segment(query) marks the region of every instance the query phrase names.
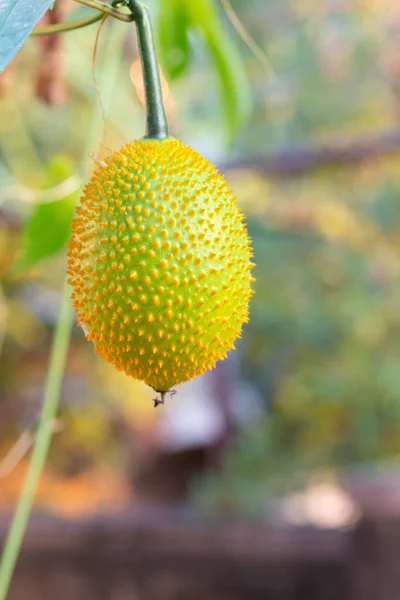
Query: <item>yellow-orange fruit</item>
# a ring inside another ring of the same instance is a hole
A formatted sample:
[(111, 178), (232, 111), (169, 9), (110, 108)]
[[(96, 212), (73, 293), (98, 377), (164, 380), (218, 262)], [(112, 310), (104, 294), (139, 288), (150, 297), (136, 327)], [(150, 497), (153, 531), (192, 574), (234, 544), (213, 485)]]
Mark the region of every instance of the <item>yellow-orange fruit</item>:
[(85, 188), (74, 222), (69, 248), (68, 268), (78, 320), (88, 339), (94, 342), (96, 352), (127, 374), (143, 381), (159, 391), (166, 391), (176, 384), (189, 380), (211, 368), (232, 349), (248, 314), (248, 305), (251, 294), (251, 249), (242, 215), (224, 179), (210, 163), (196, 152), (173, 138), (162, 140), (139, 140), (128, 144), (109, 158), (97, 170)]

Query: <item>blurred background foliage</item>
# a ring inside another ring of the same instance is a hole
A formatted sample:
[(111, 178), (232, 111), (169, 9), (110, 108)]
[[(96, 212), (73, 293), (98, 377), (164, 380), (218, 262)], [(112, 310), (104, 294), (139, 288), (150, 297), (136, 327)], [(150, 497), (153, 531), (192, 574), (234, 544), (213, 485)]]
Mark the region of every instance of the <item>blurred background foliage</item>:
[[(246, 30), (265, 53), (273, 72), (258, 60), (239, 36), (219, 2), (212, 0), (150, 0), (163, 74), (164, 97), (172, 132), (223, 168), (246, 214), (254, 247), (257, 279), (250, 320), (238, 345), (234, 388), (245, 382), (259, 400), (257, 410), (237, 428), (217, 476), (207, 475), (194, 481), (194, 496), (205, 505), (244, 509), (263, 506), (268, 498), (301, 484), (314, 469), (368, 468), (397, 459), (400, 451), (400, 170), (399, 141), (386, 151), (378, 132), (399, 134), (400, 94), (400, 10), (395, 0), (301, 0), (232, 0), (232, 6)], [(55, 49), (32, 37), (0, 79), (0, 345), (0, 455), (5, 457), (21, 432), (34, 427), (39, 411), (52, 329), (55, 322), (65, 263), (63, 253), (81, 180), (81, 158), (92, 113), (109, 91), (101, 88), (101, 75), (107, 68), (107, 33), (109, 21), (100, 33), (96, 63), (92, 63), (96, 26), (64, 35)], [(161, 411), (153, 411), (148, 388), (117, 373), (98, 359), (75, 326), (62, 397), (61, 430), (55, 437), (39, 501), (53, 509), (76, 512), (104, 503), (115, 506), (130, 499), (129, 468), (136, 445), (152, 441)], [(133, 25), (116, 24), (124, 45), (109, 109), (102, 116), (103, 134), (90, 159), (92, 164), (115, 148), (144, 133), (143, 91)], [(368, 144), (377, 146), (373, 160), (324, 165), (324, 151), (337, 143), (351, 144), (365, 134), (372, 134)], [(13, 501), (25, 468), (24, 461), (0, 474), (0, 502)], [(320, 159), (294, 175), (290, 170), (290, 152), (307, 153), (311, 144)], [(65, 1), (61, 16), (69, 20), (90, 14), (90, 10)], [(263, 168), (279, 152), (281, 165), (279, 174)], [(58, 493), (60, 478), (68, 478), (70, 485)], [(246, 395), (241, 410), (246, 413)]]

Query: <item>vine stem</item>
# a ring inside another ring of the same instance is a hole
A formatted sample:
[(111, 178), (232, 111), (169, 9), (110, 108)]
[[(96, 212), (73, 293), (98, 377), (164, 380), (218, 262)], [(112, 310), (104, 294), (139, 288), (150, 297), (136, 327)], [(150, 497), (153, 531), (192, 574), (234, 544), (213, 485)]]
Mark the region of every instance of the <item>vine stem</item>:
[(30, 34), (32, 37), (36, 37), (57, 34), (75, 30), (88, 26), (97, 22), (103, 19), (103, 13), (98, 13), (90, 17), (69, 22), (46, 26), (34, 29)]
[(163, 101), (159, 69), (156, 52), (150, 17), (147, 7), (137, 0), (114, 0), (113, 6), (127, 6), (133, 15), (137, 32), (139, 50), (143, 76), (146, 104), (146, 138), (161, 140), (168, 137), (168, 126)]
[(105, 16), (111, 16), (123, 22), (132, 22), (133, 18), (132, 14), (126, 14), (117, 10), (112, 6), (98, 0), (74, 0), (77, 2), (94, 9), (98, 12), (93, 16), (73, 21), (69, 21), (57, 24), (35, 28), (30, 35), (34, 37), (53, 35), (83, 28), (100, 21)]
[(51, 354), (40, 421), (37, 430), (37, 434), (24, 484), (13, 518), (3, 553), (0, 570), (0, 600), (5, 599), (8, 591), (9, 585), (27, 524), (36, 487), (46, 459), (53, 431), (53, 425), (57, 410), (60, 390), (68, 347), (73, 315), (68, 284), (65, 282), (62, 296), (62, 300), (58, 324), (54, 337)]
[[(4, 547), (0, 567), (0, 600), (5, 600), (22, 543), (29, 518), (37, 485), (44, 467), (54, 429), (54, 421), (58, 407), (60, 394), (73, 319), (73, 311), (70, 299), (70, 287), (65, 279), (61, 300), (59, 319), (55, 330), (46, 382), (41, 415), (32, 452), (30, 461), (24, 483), (12, 520)], [(110, 105), (112, 95), (111, 91), (115, 88), (119, 63), (122, 51), (123, 36), (118, 23), (113, 21), (109, 33), (107, 46), (104, 50), (104, 64), (101, 81), (102, 86), (106, 92), (103, 98), (103, 105)], [(90, 130), (87, 137), (80, 169), (82, 177), (88, 174), (88, 152), (94, 147), (101, 135), (103, 123), (101, 106), (97, 102), (92, 118)]]
[[(75, 0), (75, 1), (88, 7), (93, 8), (107, 15), (112, 16), (119, 20), (126, 22), (132, 22), (132, 15), (122, 13), (115, 8), (115, 4), (111, 5), (105, 3), (99, 0)], [(121, 5), (125, 5), (122, 2)]]
[[(75, 0), (80, 3), (123, 21), (128, 22), (134, 20), (136, 25), (139, 49), (144, 85), (146, 105), (146, 133), (145, 138), (161, 140), (168, 137), (168, 124), (163, 103), (162, 90), (160, 79), (160, 75), (150, 17), (147, 6), (136, 0), (113, 0), (111, 6), (99, 0)], [(99, 15), (85, 19), (38, 28), (31, 35), (38, 36), (56, 34), (85, 27), (101, 19)], [(129, 8), (130, 14), (126, 14), (118, 10), (119, 6)]]

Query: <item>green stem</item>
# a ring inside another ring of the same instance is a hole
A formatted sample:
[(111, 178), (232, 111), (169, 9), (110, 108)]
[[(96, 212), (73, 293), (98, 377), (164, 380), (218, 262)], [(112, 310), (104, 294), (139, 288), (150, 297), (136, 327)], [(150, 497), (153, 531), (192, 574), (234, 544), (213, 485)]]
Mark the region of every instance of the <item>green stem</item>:
[(126, 14), (119, 11), (113, 7), (98, 0), (75, 0), (75, 1), (91, 8), (93, 8), (100, 12), (100, 14), (95, 14), (94, 16), (69, 22), (46, 26), (37, 28), (32, 31), (31, 35), (36, 37), (41, 36), (52, 35), (80, 29), (100, 21), (103, 17), (108, 15), (124, 22), (131, 22), (135, 19), (132, 14)]
[[(0, 600), (5, 600), (28, 522), (36, 488), (46, 460), (52, 435), (53, 424), (57, 411), (73, 316), (73, 312), (70, 300), (70, 288), (65, 281), (62, 296), (60, 314), (54, 335), (41, 415), (26, 477), (23, 486), (12, 520), (3, 551), (0, 567)], [(114, 21), (109, 31), (108, 42), (104, 52), (104, 66), (101, 81), (101, 85), (107, 93), (103, 98), (103, 105), (110, 104), (117, 77), (123, 39), (118, 24)], [(87, 136), (80, 170), (82, 176), (87, 175), (88, 153), (96, 143), (100, 136), (103, 124), (102, 117), (102, 108), (99, 102), (95, 108), (92, 118), (91, 128)]]
[[(147, 7), (136, 0), (114, 0), (113, 5), (110, 6), (98, 0), (75, 0), (80, 3), (97, 10), (104, 14), (113, 16), (117, 19), (127, 22), (134, 20), (136, 25), (145, 92), (146, 108), (146, 138), (162, 140), (168, 137), (168, 126), (163, 103), (159, 69), (150, 19)], [(99, 21), (102, 17), (98, 15), (93, 17), (69, 23), (64, 23), (37, 29), (31, 34), (35, 36), (49, 35), (78, 29)], [(130, 16), (117, 10), (117, 6), (127, 6), (131, 12)]]
[(29, 517), (32, 501), (41, 472), (46, 459), (52, 435), (53, 424), (57, 409), (60, 390), (71, 329), (73, 314), (69, 297), (70, 293), (68, 286), (65, 282), (62, 298), (62, 302), (59, 319), (53, 342), (41, 416), (37, 431), (36, 441), (33, 449), (29, 466), (24, 482), (23, 488), (13, 518), (3, 553), (0, 571), (0, 599), (5, 600), (16, 561), (23, 538)]
[(104, 14), (100, 13), (91, 17), (63, 23), (37, 28), (32, 31), (31, 36), (40, 36), (51, 35), (70, 31), (86, 27), (99, 21), (104, 18)]
[(146, 103), (147, 123), (145, 138), (162, 140), (168, 137), (168, 125), (163, 104), (162, 91), (159, 70), (150, 18), (147, 7), (136, 0), (115, 0), (113, 6), (128, 6), (134, 18), (137, 31), (139, 50), (142, 68)]
[(88, 7), (96, 9), (104, 14), (112, 16), (119, 20), (126, 22), (132, 22), (132, 15), (122, 13), (115, 8), (116, 5), (109, 5), (105, 3), (98, 0), (74, 0)]

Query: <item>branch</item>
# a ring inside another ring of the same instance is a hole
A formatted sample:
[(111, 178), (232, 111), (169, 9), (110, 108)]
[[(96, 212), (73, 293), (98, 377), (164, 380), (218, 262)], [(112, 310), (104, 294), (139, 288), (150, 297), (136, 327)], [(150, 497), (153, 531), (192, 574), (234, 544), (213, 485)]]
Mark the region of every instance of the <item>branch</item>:
[(247, 169), (278, 177), (283, 176), (295, 177), (319, 168), (337, 166), (350, 166), (363, 163), (378, 158), (400, 153), (400, 127), (395, 127), (360, 136), (356, 138), (348, 138), (341, 141), (334, 141), (318, 144), (303, 145), (285, 149), (265, 157), (243, 159), (226, 163), (220, 166), (223, 172), (236, 169)]

